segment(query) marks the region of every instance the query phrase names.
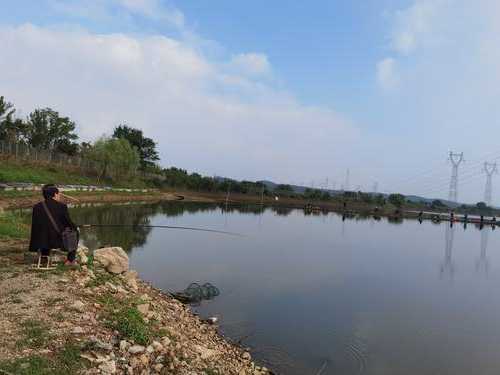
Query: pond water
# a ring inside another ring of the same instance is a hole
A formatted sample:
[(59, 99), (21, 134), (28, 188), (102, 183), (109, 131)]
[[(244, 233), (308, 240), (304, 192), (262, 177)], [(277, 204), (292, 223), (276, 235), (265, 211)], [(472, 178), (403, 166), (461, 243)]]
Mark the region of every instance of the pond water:
[(301, 374), (498, 374), (500, 369), (500, 258), (497, 251), (500, 246), (500, 231), (486, 227), (481, 230), (471, 224), (465, 231), (463, 226), (414, 221), (392, 222), (370, 218), (343, 218), (337, 214), (306, 215), (300, 210), (242, 207), (225, 210), (217, 205), (181, 203), (160, 203), (73, 208), (71, 213), (77, 223), (174, 225), (216, 229), (244, 234), (238, 237), (211, 233), (153, 228), (96, 228), (83, 230), (83, 240), (91, 248), (107, 245), (120, 245), (129, 252), (132, 268), (137, 270), (142, 278), (167, 291), (181, 291), (193, 282), (210, 282), (220, 290), (220, 295), (193, 308), (202, 316), (219, 316), (221, 333), (252, 349), (253, 356), (279, 373)]

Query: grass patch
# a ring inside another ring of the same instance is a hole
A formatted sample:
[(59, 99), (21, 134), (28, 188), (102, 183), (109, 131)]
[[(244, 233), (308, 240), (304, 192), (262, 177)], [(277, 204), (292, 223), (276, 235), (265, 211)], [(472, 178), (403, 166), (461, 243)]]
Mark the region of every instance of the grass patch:
[(108, 293), (100, 297), (99, 302), (103, 305), (105, 313), (104, 317), (106, 325), (110, 328), (118, 331), (120, 335), (141, 345), (148, 345), (154, 339), (164, 335), (164, 332), (155, 325), (151, 323), (146, 323), (137, 308), (138, 304), (143, 302), (139, 299), (135, 298), (123, 299), (119, 299)]
[(35, 164), (20, 162), (7, 161), (3, 160), (0, 166), (0, 181), (17, 182), (27, 182), (39, 184), (43, 184), (49, 182), (63, 184), (80, 184), (91, 185), (95, 184), (96, 179), (84, 176), (80, 173), (70, 171), (58, 166), (42, 164)]
[(42, 357), (37, 355), (33, 355), (13, 360), (0, 362), (0, 369), (10, 374), (23, 375), (59, 375), (76, 374), (85, 367), (84, 363), (80, 356), (81, 352), (81, 348), (77, 345), (69, 341), (56, 356), (52, 358)]
[(126, 306), (111, 314), (110, 320), (111, 326), (119, 332), (125, 337), (134, 341), (136, 344), (147, 345), (151, 342), (151, 331), (149, 325), (146, 324), (140, 312), (133, 306)]
[(81, 347), (73, 342), (68, 342), (58, 354), (56, 360), (56, 365), (55, 369), (54, 374), (60, 375), (67, 374), (75, 374), (84, 367), (83, 361), (80, 356), (81, 352)]
[(28, 347), (34, 349), (44, 348), (51, 338), (50, 335), (48, 326), (44, 323), (37, 320), (30, 319), (25, 321), (21, 324), (22, 330), (22, 338), (17, 341), (16, 345), (20, 348)]
[[(59, 184), (92, 185), (97, 185), (97, 177), (87, 171), (83, 171), (76, 167), (71, 167), (66, 165), (30, 162), (26, 161), (0, 160), (0, 181), (7, 182), (22, 182), (38, 184), (54, 183)], [(108, 179), (101, 181), (100, 185), (119, 186), (134, 188), (142, 188), (147, 187), (147, 182), (138, 176), (132, 178), (121, 180), (110, 180)]]
[(7, 212), (0, 215), (0, 239), (4, 239), (8, 238), (15, 239), (23, 239), (28, 237), (29, 233), (29, 224), (27, 223), (28, 217), (23, 215), (18, 214), (13, 212)]
[(0, 362), (0, 369), (10, 374), (23, 375), (47, 375), (52, 374), (52, 369), (50, 365), (50, 361), (46, 358), (38, 356), (30, 356), (28, 357), (20, 358), (15, 360), (7, 361)]
[(110, 274), (106, 272), (107, 273), (98, 273), (94, 276), (96, 277), (88, 282), (87, 281), (86, 287), (92, 288), (95, 287), (103, 285), (107, 282), (109, 282), (115, 285), (118, 278), (114, 275)]

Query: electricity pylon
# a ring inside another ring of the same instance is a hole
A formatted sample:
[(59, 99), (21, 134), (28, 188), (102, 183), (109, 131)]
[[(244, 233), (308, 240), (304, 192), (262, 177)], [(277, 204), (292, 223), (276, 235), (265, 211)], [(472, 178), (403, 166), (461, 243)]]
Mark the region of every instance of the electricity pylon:
[(486, 174), (486, 182), (485, 189), (484, 202), (489, 206), (491, 206), (492, 200), (492, 175), (498, 173), (496, 161), (495, 163), (490, 163), (486, 162), (484, 163), (484, 167), (483, 169)]
[(463, 152), (461, 153), (454, 153), (450, 151), (449, 155), (449, 159), (452, 165), (452, 172), (450, 181), (449, 194), (449, 200), (457, 203), (458, 191), (458, 169), (460, 165), (464, 160), (463, 156)]

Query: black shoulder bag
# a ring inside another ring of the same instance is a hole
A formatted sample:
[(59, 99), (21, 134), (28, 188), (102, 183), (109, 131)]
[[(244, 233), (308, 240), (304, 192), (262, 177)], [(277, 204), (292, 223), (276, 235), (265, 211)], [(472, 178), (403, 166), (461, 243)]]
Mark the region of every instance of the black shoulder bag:
[(78, 247), (79, 237), (78, 231), (73, 229), (67, 226), (62, 232), (53, 217), (45, 201), (43, 201), (42, 204), (47, 215), (57, 233), (61, 235), (63, 247), (67, 252), (76, 252)]

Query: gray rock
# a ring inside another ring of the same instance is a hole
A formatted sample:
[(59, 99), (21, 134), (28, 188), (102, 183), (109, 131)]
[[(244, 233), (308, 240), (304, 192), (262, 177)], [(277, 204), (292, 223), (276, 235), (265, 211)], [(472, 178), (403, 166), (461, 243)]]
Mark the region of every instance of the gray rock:
[(127, 351), (130, 346), (130, 343), (125, 340), (121, 340), (119, 345), (120, 347), (120, 351)]
[(132, 354), (136, 354), (143, 353), (145, 351), (145, 347), (144, 346), (136, 345), (132, 345), (128, 350), (128, 352)]
[(246, 352), (245, 351), (242, 355), (242, 358), (245, 360), (251, 360), (251, 356), (250, 353)]
[(163, 350), (164, 348), (162, 344), (156, 341), (154, 341), (153, 340), (152, 345), (155, 351), (159, 352)]
[(100, 264), (110, 273), (116, 274), (120, 274), (129, 270), (129, 259), (127, 255), (124, 250), (120, 247), (111, 247), (99, 249), (94, 251), (94, 260)]
[(78, 326), (77, 326), (73, 328), (72, 331), (73, 334), (83, 334), (84, 332), (83, 328)]
[(111, 361), (107, 361), (100, 364), (98, 368), (100, 369), (103, 374), (115, 374), (117, 370), (115, 361), (109, 360)]
[(78, 300), (71, 305), (71, 308), (80, 312), (84, 312), (85, 310), (85, 305), (82, 301)]
[(144, 303), (146, 304), (141, 304), (137, 306), (137, 310), (144, 316), (148, 314), (149, 308), (149, 303)]
[(89, 340), (90, 342), (95, 348), (107, 351), (112, 351), (113, 349), (113, 345), (110, 343), (104, 342), (101, 340), (97, 338), (92, 336)]

